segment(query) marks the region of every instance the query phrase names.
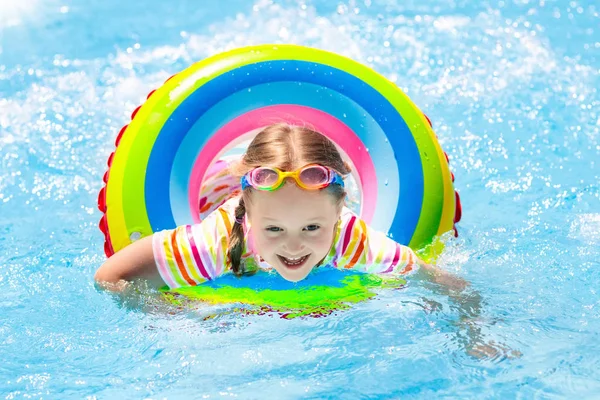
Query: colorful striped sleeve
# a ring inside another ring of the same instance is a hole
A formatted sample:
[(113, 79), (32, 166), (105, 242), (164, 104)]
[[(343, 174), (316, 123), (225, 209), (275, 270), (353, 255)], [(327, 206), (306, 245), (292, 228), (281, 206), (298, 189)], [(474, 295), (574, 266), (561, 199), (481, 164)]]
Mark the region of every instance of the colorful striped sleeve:
[(410, 248), (397, 243), (382, 233), (368, 227), (366, 223), (348, 209), (344, 209), (341, 218), (341, 223), (336, 235), (330, 256), (333, 265), (338, 268), (352, 269), (368, 273), (397, 274), (408, 274), (418, 269), (418, 258)]
[(226, 257), (229, 240), (231, 233), (233, 218), (229, 211), (226, 203), (211, 214), (199, 224), (179, 226), (175, 229), (158, 232), (153, 235), (153, 251), (157, 268), (162, 278), (170, 288), (174, 288), (198, 285), (209, 280), (213, 280), (225, 272), (227, 261)]

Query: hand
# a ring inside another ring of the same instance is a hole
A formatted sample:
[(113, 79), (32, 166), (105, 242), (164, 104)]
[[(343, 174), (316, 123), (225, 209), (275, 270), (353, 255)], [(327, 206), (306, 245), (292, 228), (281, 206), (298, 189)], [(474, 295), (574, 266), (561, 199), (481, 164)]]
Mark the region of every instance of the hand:
[(491, 341), (487, 343), (470, 343), (466, 349), (468, 355), (481, 360), (502, 361), (506, 359), (512, 359), (519, 358), (523, 355), (520, 351), (511, 349), (507, 345)]
[[(481, 360), (502, 361), (506, 359), (512, 359), (519, 358), (523, 355), (520, 351), (511, 349), (507, 344), (495, 342), (494, 340), (485, 342), (484, 335), (481, 330), (481, 325), (485, 324), (485, 321), (480, 317), (477, 318), (462, 318), (459, 324), (466, 332), (468, 339), (466, 347), (466, 353), (470, 356)], [(498, 321), (492, 321), (486, 323), (490, 325)]]

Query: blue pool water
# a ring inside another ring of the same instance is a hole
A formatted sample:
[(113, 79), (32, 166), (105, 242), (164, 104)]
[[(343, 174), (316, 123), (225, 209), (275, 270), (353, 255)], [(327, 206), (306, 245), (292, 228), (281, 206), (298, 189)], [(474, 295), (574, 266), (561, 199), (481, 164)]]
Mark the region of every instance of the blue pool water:
[[(110, 0), (0, 0), (0, 398), (282, 398), (594, 398), (600, 395), (600, 203), (600, 8), (595, 1), (505, 0), (311, 1), (223, 0), (219, 3), (186, 0), (133, 2)], [(469, 280), (485, 301), (479, 328), (489, 341), (521, 352), (520, 358), (499, 356), (481, 360), (466, 355), (463, 331), (455, 325), (459, 313), (457, 305), (425, 284), (411, 282), (404, 290), (382, 291), (377, 298), (325, 318), (283, 319), (267, 315), (243, 316), (200, 305), (183, 309), (165, 304), (158, 295), (145, 293), (118, 299), (93, 287), (93, 273), (104, 260), (96, 198), (117, 131), (149, 91), (192, 62), (232, 47), (268, 42), (297, 43), (337, 51), (371, 66), (397, 83), (430, 116), (456, 176), (464, 210), (459, 239), (449, 242), (439, 266)]]

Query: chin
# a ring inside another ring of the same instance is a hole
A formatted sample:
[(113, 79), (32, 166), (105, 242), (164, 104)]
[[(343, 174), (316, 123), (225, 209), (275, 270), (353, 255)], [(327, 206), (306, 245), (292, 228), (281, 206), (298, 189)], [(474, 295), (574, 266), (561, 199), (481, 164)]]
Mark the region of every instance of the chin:
[(292, 282), (298, 282), (306, 278), (311, 271), (312, 270), (309, 270), (302, 274), (296, 274), (282, 273), (282, 271), (278, 271), (279, 274), (286, 280)]

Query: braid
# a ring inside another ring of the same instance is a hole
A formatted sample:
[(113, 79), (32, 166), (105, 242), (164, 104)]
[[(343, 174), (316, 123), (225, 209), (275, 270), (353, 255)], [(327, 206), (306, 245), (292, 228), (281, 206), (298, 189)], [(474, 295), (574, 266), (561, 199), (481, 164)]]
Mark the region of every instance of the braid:
[(240, 265), (244, 242), (244, 235), (242, 223), (246, 212), (245, 206), (243, 198), (240, 198), (239, 203), (235, 210), (235, 221), (232, 230), (228, 251), (229, 260), (231, 264), (232, 272), (238, 277), (244, 274), (243, 268)]

